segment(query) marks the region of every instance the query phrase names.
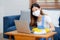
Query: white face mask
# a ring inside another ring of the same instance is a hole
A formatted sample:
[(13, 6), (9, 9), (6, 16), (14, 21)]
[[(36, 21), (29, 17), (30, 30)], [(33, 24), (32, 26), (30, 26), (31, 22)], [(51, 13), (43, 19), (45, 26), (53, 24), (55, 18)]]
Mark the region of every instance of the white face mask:
[(40, 10), (36, 10), (38, 11), (33, 12), (34, 17), (35, 16), (39, 16), (40, 14)]

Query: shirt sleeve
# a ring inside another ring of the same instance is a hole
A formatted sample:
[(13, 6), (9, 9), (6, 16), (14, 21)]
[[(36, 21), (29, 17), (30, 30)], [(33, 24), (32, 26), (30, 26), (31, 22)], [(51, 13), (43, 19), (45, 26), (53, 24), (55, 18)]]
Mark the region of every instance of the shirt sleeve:
[(42, 10), (44, 14), (48, 14), (48, 10)]
[(46, 17), (46, 22), (49, 23), (53, 22), (52, 21), (50, 17), (51, 16), (46, 16), (45, 19)]

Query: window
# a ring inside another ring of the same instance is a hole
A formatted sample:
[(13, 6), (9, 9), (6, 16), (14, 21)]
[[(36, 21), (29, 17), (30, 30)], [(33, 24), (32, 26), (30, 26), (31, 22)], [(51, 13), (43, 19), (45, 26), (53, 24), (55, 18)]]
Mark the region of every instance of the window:
[(43, 8), (52, 8), (57, 9), (55, 8), (60, 9), (60, 0), (30, 0), (30, 7), (31, 5), (31, 4), (36, 3), (41, 4), (39, 5)]

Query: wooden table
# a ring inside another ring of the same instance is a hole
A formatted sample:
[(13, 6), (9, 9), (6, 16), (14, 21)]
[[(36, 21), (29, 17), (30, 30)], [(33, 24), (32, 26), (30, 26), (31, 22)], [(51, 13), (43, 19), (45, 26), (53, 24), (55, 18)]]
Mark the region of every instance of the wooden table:
[(49, 40), (47, 39), (51, 37), (52, 39), (53, 40), (53, 36), (57, 33), (55, 32), (51, 32), (44, 35), (40, 35), (32, 34), (20, 33), (15, 30), (16, 31), (13, 31), (5, 33), (5, 34), (10, 35), (9, 38), (9, 40), (11, 40), (11, 35), (13, 35), (15, 39), (16, 40), (37, 40), (41, 38), (46, 38), (46, 40)]

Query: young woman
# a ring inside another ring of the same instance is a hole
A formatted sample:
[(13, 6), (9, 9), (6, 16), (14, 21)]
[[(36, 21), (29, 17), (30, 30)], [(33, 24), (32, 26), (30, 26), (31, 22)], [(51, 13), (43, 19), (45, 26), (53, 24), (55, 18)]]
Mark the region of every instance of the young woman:
[[(51, 18), (42, 11), (42, 9), (39, 4), (35, 3), (33, 5), (32, 3), (31, 10), (31, 21), (30, 26), (32, 27), (36, 27), (40, 29), (48, 28), (52, 31), (56, 30), (55, 29), (52, 23)], [(41, 40), (45, 40), (43, 37)]]

